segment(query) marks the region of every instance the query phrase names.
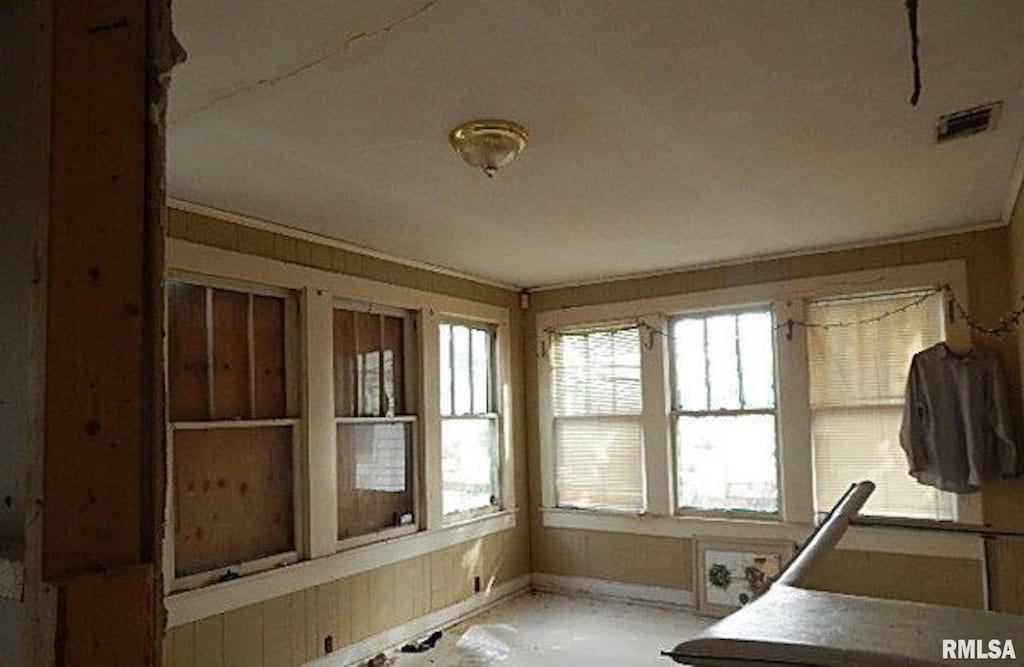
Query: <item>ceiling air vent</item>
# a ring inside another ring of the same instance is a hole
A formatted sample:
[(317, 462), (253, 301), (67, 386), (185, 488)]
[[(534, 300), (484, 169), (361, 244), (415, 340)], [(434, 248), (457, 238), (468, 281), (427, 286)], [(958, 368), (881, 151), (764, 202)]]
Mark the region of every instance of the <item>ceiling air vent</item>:
[(936, 139), (938, 143), (969, 136), (983, 132), (993, 130), (996, 126), (1003, 102), (995, 102), (942, 116), (938, 121)]

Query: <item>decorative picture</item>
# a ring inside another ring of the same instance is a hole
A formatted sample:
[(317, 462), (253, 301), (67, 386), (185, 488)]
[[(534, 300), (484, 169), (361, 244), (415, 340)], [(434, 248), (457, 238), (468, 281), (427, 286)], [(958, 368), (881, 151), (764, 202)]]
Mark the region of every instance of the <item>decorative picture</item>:
[(697, 611), (705, 615), (724, 616), (752, 601), (767, 589), (771, 582), (781, 571), (793, 554), (793, 543), (774, 541), (754, 541), (700, 540), (696, 543), (695, 571), (697, 579), (695, 589), (697, 597)]

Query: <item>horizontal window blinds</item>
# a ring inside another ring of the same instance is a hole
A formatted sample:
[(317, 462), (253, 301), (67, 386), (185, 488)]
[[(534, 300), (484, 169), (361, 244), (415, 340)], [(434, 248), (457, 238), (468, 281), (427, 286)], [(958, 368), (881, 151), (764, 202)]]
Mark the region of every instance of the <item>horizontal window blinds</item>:
[(807, 331), (815, 479), (816, 510), (827, 511), (853, 482), (870, 478), (878, 487), (862, 511), (868, 515), (947, 520), (953, 518), (954, 496), (920, 484), (909, 475), (906, 457), (898, 442), (907, 375), (913, 354), (944, 339), (942, 302), (938, 295), (906, 310), (882, 317), (921, 297), (923, 293), (906, 293), (844, 300), (811, 302), (806, 312), (809, 324), (858, 323), (849, 326), (809, 327)]
[(564, 332), (553, 336), (551, 355), (551, 383), (556, 464), (556, 487), (557, 505), (564, 507), (597, 508), (639, 511), (643, 509), (643, 439), (640, 418), (642, 410), (640, 336), (638, 327), (581, 332)]

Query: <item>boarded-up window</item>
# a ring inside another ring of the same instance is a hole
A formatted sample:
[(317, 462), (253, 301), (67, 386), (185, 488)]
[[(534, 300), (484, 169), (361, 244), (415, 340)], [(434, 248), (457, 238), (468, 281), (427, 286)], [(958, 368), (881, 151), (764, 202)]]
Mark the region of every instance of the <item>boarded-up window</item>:
[(295, 300), (290, 293), (269, 288), (229, 288), (171, 279), (168, 284), (168, 410), (173, 449), (174, 569), (178, 577), (242, 566), (266, 557), (295, 550), (293, 451), (298, 407), (289, 377), (289, 355), (294, 346)]
[(410, 354), (413, 331), (412, 314), (396, 310), (354, 306), (334, 308), (334, 370), (337, 460), (338, 540), (378, 534), (382, 539), (396, 528), (415, 530), (415, 416), (410, 413)]

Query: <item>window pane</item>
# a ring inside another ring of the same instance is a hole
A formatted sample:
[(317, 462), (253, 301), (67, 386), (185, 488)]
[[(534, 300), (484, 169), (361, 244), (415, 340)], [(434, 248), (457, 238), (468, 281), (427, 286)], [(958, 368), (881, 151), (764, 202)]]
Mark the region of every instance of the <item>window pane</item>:
[(359, 386), (359, 404), (358, 415), (363, 416), (378, 416), (382, 415), (380, 402), (381, 382), (381, 364), (380, 343), (381, 333), (380, 316), (356, 311), (355, 316), (357, 354), (356, 367)]
[(209, 372), (207, 354), (206, 307), (206, 287), (174, 281), (168, 281), (168, 310), (167, 317), (168, 339), (168, 361), (167, 365), (169, 412), (171, 421), (205, 420), (210, 418), (209, 401)]
[(749, 312), (740, 314), (737, 319), (741, 364), (743, 395), (743, 408), (748, 409), (770, 409), (775, 407), (773, 340), (772, 318), (769, 312)]
[(555, 340), (551, 359), (553, 404), (555, 416), (590, 415), (628, 415), (641, 413), (640, 354), (638, 328), (615, 331), (604, 331), (578, 334), (572, 333), (558, 335)]
[(334, 360), (335, 415), (339, 417), (351, 417), (356, 416), (356, 390), (357, 384), (356, 373), (355, 326), (355, 314), (352, 310), (334, 309), (334, 318), (333, 336), (334, 344)]
[(819, 511), (828, 511), (855, 481), (870, 480), (876, 484), (876, 489), (861, 511), (866, 515), (905, 517), (939, 520), (954, 519), (955, 495), (918, 483), (908, 472), (908, 463), (899, 443), (899, 434), (902, 417), (902, 407), (893, 407), (816, 410), (813, 423), (816, 504)]
[(464, 415), (472, 413), (470, 386), (470, 353), (469, 330), (466, 326), (454, 325), (451, 327), (452, 333), (452, 374), (454, 385), (454, 398), (453, 415)]
[(557, 505), (563, 507), (604, 508), (640, 511), (644, 506), (643, 492), (642, 431), (640, 424), (634, 421), (621, 421), (605, 419), (555, 419), (556, 460), (556, 483)]
[(441, 415), (445, 416), (452, 415), (452, 384), (451, 361), (451, 333), (452, 325), (442, 324), (439, 326), (440, 378), (440, 407)]
[(238, 419), (251, 417), (249, 362), (249, 294), (214, 288), (212, 305), (213, 335), (213, 419)]
[(473, 391), (471, 411), (475, 414), (484, 414), (490, 412), (489, 398), (490, 392), (490, 336), (487, 330), (473, 328), (471, 332), (472, 360), (472, 385)]
[(175, 574), (181, 576), (228, 567), (294, 549), (293, 477), (292, 472), (293, 439), (292, 426), (277, 427), (177, 430), (173, 432), (175, 506)]
[(382, 412), (382, 416), (393, 416), (397, 414), (405, 414), (404, 379), (404, 321), (401, 317), (382, 316), (383, 329), (382, 336), (383, 360), (383, 386), (385, 401)]
[(718, 510), (741, 510), (767, 512), (777, 512), (778, 506), (775, 415), (752, 414), (735, 416), (722, 416), (678, 417), (676, 427), (678, 505), (682, 507)]
[(739, 371), (736, 344), (736, 315), (713, 316), (706, 319), (707, 329), (708, 369), (710, 381), (710, 409), (737, 409), (741, 407), (739, 381)]
[[(862, 512), (873, 515), (949, 520), (955, 517), (955, 496), (918, 483), (908, 473), (909, 465), (899, 442), (905, 384), (912, 355), (943, 339), (942, 300), (939, 296), (875, 322), (846, 327), (814, 328), (807, 329), (816, 509), (825, 513), (851, 484), (869, 478), (877, 487)], [(911, 293), (812, 303), (807, 306), (807, 318), (814, 323), (847, 322), (873, 318), (899, 308), (918, 298), (920, 294)]]
[(704, 329), (704, 319), (681, 319), (674, 323), (672, 332), (673, 358), (675, 366), (675, 378), (674, 401), (677, 409), (689, 411), (702, 411), (708, 409), (708, 397)]
[(412, 522), (413, 518), (412, 461), (412, 428), (408, 423), (386, 423), (382, 424), (339, 424), (337, 428), (338, 539), (357, 536)]
[[(937, 296), (919, 305), (876, 322), (854, 326), (828, 328), (814, 327), (807, 329), (811, 401), (813, 407), (884, 404), (902, 404), (910, 362), (914, 354), (942, 340), (944, 336), (941, 297)], [(807, 309), (808, 322), (817, 323), (856, 321), (875, 317), (911, 302), (920, 295), (903, 295), (832, 302), (811, 303)]]
[(473, 419), (442, 419), (442, 503), (444, 515), (495, 505), (498, 501), (498, 467), (497, 422), (491, 418)]

